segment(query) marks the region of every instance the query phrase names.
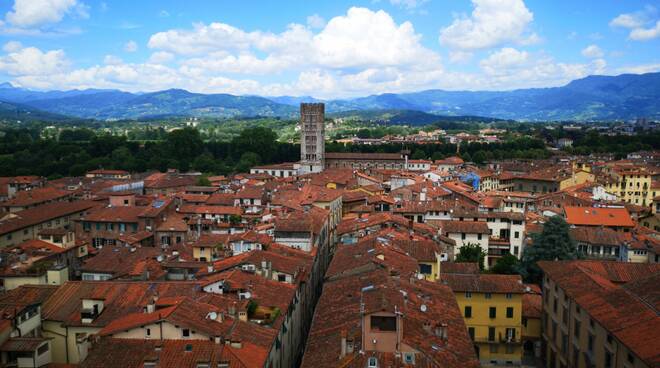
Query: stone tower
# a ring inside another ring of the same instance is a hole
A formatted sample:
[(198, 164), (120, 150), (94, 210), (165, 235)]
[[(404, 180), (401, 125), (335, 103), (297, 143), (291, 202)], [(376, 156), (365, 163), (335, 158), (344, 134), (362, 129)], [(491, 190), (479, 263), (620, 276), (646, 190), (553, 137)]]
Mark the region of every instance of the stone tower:
[(325, 142), (324, 107), (324, 103), (301, 103), (300, 108), (301, 119), (300, 123), (301, 131), (301, 158), (299, 172), (301, 174), (314, 173), (323, 171), (325, 162)]

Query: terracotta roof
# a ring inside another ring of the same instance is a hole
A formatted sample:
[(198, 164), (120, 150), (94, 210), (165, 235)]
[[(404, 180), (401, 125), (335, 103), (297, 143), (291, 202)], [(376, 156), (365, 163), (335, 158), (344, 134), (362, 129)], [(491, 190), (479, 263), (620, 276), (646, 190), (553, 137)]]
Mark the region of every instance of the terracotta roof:
[(48, 339), (37, 337), (14, 337), (8, 339), (5, 343), (0, 346), (0, 351), (7, 352), (34, 352), (38, 347), (44, 343)]
[(542, 294), (540, 289), (537, 285), (531, 284), (525, 284), (525, 292), (522, 297), (522, 313), (523, 317), (540, 319), (542, 315)]
[(660, 318), (658, 314), (659, 300), (657, 284), (660, 285), (660, 264), (649, 264), (580, 260), (582, 261), (540, 261), (539, 265), (546, 275), (554, 282), (589, 315), (627, 347), (648, 366), (660, 366), (660, 350), (657, 343), (660, 339)]
[(242, 342), (241, 348), (235, 348), (228, 344), (218, 344), (213, 341), (201, 340), (153, 340), (131, 339), (101, 338), (99, 342), (95, 343), (90, 350), (86, 359), (79, 364), (79, 368), (143, 368), (145, 361), (157, 362), (158, 367), (167, 368), (195, 367), (200, 363), (208, 363), (208, 367), (216, 367), (220, 363), (228, 363), (230, 368), (245, 368), (261, 366), (265, 364), (268, 353), (266, 348), (247, 342)]
[(443, 233), (468, 233), (487, 234), (491, 233), (486, 222), (480, 221), (443, 221), (439, 222)]
[(141, 215), (145, 208), (136, 206), (124, 206), (120, 207), (101, 207), (91, 211), (83, 219), (84, 221), (97, 222), (114, 222), (137, 223), (140, 215)]
[(6, 201), (0, 203), (0, 206), (7, 207), (26, 207), (57, 200), (72, 196), (73, 193), (69, 191), (61, 190), (51, 187), (46, 187), (42, 188), (38, 188), (26, 191), (18, 191), (15, 197)]
[(606, 227), (601, 227), (596, 230), (592, 227), (585, 227), (579, 226), (570, 229), (570, 235), (578, 242), (587, 243), (595, 245), (618, 246), (624, 244), (627, 240), (624, 234)]
[[(467, 334), (467, 330), (451, 290), (440, 284), (417, 279), (413, 285), (402, 276), (399, 281), (392, 278), (387, 270), (375, 269), (361, 272), (326, 282), (320, 299), (315, 310), (313, 321), (306, 345), (301, 367), (366, 367), (366, 358), (377, 354), (382, 364), (384, 359), (393, 362), (392, 367), (404, 366), (400, 362), (395, 364), (394, 356), (367, 351), (362, 353), (361, 307), (368, 313), (378, 311), (401, 312), (403, 331), (401, 341), (419, 352), (415, 358), (416, 366), (471, 367), (479, 367), (472, 343)], [(351, 338), (354, 342), (354, 352), (340, 359), (342, 338)], [(431, 329), (443, 323), (447, 325), (447, 340), (442, 339), (423, 327), (427, 324)], [(341, 248), (338, 253), (351, 250), (349, 246)], [(331, 263), (341, 262), (335, 258)]]
[(634, 223), (627, 209), (625, 208), (610, 208), (602, 207), (596, 208), (566, 206), (564, 210), (566, 217), (566, 221), (570, 224), (574, 225), (593, 226), (605, 226), (628, 227), (634, 227)]
[(234, 193), (227, 193), (217, 192), (210, 195), (206, 202), (207, 205), (233, 206), (234, 202)]
[(440, 269), (441, 273), (452, 274), (479, 274), (480, 272), (479, 264), (475, 262), (441, 262)]
[(197, 205), (182, 205), (179, 211), (180, 213), (199, 214), (224, 215), (242, 215), (242, 210), (240, 207), (226, 206)]
[(140, 261), (152, 258), (156, 258), (161, 252), (160, 248), (148, 247), (139, 247), (133, 248), (121, 246), (104, 246), (94, 257), (88, 258), (80, 268), (82, 272), (99, 273), (103, 273), (112, 274), (115, 278), (129, 273), (134, 268), (136, 263)]
[(522, 283), (522, 279), (520, 275), (475, 274), (456, 274), (444, 273), (441, 268), (441, 275), (442, 283), (447, 285), (454, 291), (463, 292), (467, 291), (471, 292), (486, 293), (515, 293), (519, 294), (524, 292), (524, 288)]
[(404, 159), (402, 154), (398, 153), (369, 153), (347, 152), (328, 152), (324, 155), (326, 159), (332, 159), (355, 160), (398, 160), (403, 161)]
[(4, 234), (22, 229), (26, 227), (32, 226), (57, 218), (87, 210), (99, 205), (92, 201), (76, 201), (74, 202), (61, 202), (45, 204), (35, 208), (28, 209), (14, 213), (15, 217), (9, 219), (4, 221), (0, 221), (0, 234)]

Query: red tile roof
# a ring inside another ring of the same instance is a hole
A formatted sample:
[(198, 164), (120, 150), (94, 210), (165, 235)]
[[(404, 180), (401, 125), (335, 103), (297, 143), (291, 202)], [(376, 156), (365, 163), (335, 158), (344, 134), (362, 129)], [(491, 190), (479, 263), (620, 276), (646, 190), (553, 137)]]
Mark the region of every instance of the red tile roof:
[(660, 264), (647, 264), (582, 260), (580, 261), (540, 261), (539, 265), (546, 275), (555, 283), (588, 314), (649, 366), (660, 366), (660, 350), (657, 343), (660, 339), (660, 318), (658, 314), (658, 286), (660, 282)]
[(574, 225), (593, 226), (633, 227), (635, 225), (627, 209), (625, 208), (607, 208), (603, 207), (595, 208), (566, 206), (564, 210), (566, 217), (566, 221), (570, 224)]
[(15, 217), (12, 217), (7, 220), (0, 221), (0, 235), (8, 233), (39, 224), (57, 218), (88, 210), (99, 205), (99, 204), (92, 201), (77, 201), (73, 202), (61, 202), (45, 204), (35, 208), (28, 209), (14, 213)]
[(462, 292), (493, 293), (513, 293), (520, 294), (524, 292), (524, 288), (522, 283), (522, 279), (520, 275), (475, 274), (459, 274), (443, 273), (441, 268), (441, 277), (442, 283), (447, 285), (454, 291)]

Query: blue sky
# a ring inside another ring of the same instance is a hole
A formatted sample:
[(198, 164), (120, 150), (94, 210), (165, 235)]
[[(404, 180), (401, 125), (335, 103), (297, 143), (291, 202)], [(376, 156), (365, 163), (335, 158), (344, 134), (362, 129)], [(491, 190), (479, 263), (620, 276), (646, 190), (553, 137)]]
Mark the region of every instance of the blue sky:
[(506, 90), (518, 88), (557, 86), (591, 74), (643, 73), (660, 70), (660, 2), (627, 0), (576, 1), (562, 0), (403, 0), (331, 1), (178, 1), (7, 0), (0, 3), (0, 79), (30, 89), (113, 88), (131, 91), (151, 91), (172, 88), (184, 88), (195, 92), (272, 95), (310, 95), (323, 98), (356, 96), (387, 92), (401, 92), (435, 88), (455, 90)]

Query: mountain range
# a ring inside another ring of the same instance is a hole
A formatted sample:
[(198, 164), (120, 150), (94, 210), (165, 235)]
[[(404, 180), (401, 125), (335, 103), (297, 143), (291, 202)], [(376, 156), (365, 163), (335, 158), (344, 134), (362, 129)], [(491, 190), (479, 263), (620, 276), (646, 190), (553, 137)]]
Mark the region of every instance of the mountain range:
[(325, 102), (328, 115), (345, 115), (349, 113), (395, 117), (392, 123), (427, 123), (437, 116), (477, 116), (493, 118), (532, 121), (565, 120), (589, 121), (594, 120), (618, 120), (642, 117), (660, 119), (660, 73), (626, 74), (615, 76), (591, 76), (573, 81), (562, 87), (523, 89), (508, 91), (448, 91), (436, 89), (410, 93), (387, 93), (349, 99), (321, 100), (308, 96), (297, 97), (291, 96), (267, 97), (193, 93), (178, 88), (148, 93), (132, 93), (116, 90), (95, 89), (60, 91), (35, 91), (15, 87), (8, 83), (0, 84), (0, 116), (11, 115), (13, 111), (21, 111), (25, 114), (56, 118), (64, 116), (86, 119), (110, 120), (119, 119), (138, 119), (180, 116), (215, 117), (233, 117), (266, 116), (292, 118), (296, 116), (300, 102)]

